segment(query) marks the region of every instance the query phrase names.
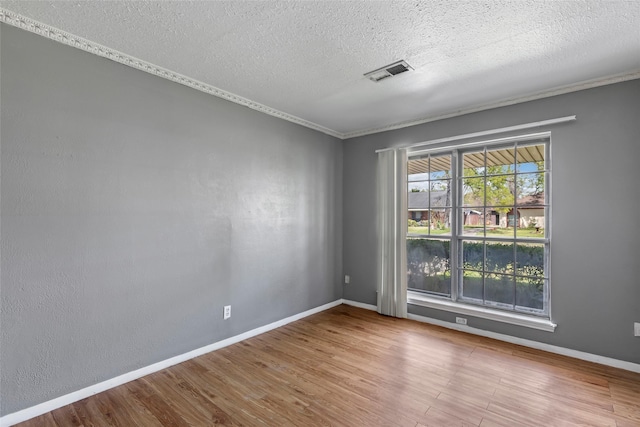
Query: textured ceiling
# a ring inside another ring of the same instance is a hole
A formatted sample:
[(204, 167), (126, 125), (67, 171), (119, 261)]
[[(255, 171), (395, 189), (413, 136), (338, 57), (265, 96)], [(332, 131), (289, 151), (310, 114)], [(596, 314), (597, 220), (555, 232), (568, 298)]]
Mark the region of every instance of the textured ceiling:
[[(196, 2), (144, 1), (34, 2), (2, 0), (0, 7), (231, 93), (329, 129), (343, 137), (413, 121), (426, 120), (536, 96), (574, 84), (610, 76), (640, 77), (640, 1), (548, 1), (536, 0), (446, 1), (290, 1), (254, 2), (234, 1)], [(401, 59), (406, 60), (415, 70), (375, 84), (362, 74)]]

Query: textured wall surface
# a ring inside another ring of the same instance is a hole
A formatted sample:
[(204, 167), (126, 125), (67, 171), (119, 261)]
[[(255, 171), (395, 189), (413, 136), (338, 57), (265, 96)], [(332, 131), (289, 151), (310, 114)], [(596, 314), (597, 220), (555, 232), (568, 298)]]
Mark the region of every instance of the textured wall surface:
[[(640, 288), (638, 270), (640, 231), (637, 214), (640, 210), (640, 190), (638, 186), (638, 162), (640, 158), (640, 80), (627, 82), (473, 114), (346, 141), (344, 148), (344, 273), (351, 275), (351, 284), (344, 287), (344, 298), (371, 304), (376, 304), (376, 252), (375, 215), (366, 214), (375, 211), (376, 149), (412, 143), (576, 114), (578, 121), (551, 127), (552, 187), (551, 305), (553, 320), (559, 325), (554, 333), (545, 332), (469, 317), (470, 326), (640, 364), (640, 338), (633, 337), (633, 322), (640, 322)], [(455, 314), (411, 305), (409, 312), (455, 323)], [(535, 129), (519, 132), (523, 134), (539, 131)]]
[[(2, 24), (1, 29), (1, 337), (1, 411), (4, 415), (341, 298), (342, 141), (274, 118)], [(222, 306), (232, 304), (232, 319), (222, 321)]]

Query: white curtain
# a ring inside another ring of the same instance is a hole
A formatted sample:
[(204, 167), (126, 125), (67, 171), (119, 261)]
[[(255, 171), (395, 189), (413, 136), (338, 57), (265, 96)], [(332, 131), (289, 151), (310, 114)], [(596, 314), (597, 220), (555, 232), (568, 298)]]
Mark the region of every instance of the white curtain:
[(378, 258), (377, 311), (382, 314), (396, 317), (407, 318), (406, 244), (405, 239), (407, 228), (407, 153), (405, 149), (390, 149), (378, 152), (377, 184), (378, 244)]

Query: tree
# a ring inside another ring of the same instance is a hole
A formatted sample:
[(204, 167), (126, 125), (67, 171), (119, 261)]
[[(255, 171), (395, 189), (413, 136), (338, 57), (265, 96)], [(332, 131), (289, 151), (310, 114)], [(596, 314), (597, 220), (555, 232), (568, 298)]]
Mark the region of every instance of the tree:
[[(451, 187), (452, 183), (450, 171), (447, 170), (432, 171), (437, 174), (437, 179), (431, 181), (430, 191), (445, 191), (445, 199), (444, 206), (435, 206), (436, 209), (442, 207), (451, 205)], [(439, 211), (432, 210), (432, 222), (435, 216), (436, 221), (443, 223), (446, 228), (451, 228), (451, 208), (444, 208), (443, 212), (435, 213)]]
[(504, 215), (511, 210), (514, 204), (514, 196), (515, 190), (514, 175), (506, 175), (513, 172), (513, 166), (498, 165), (493, 166), (487, 166), (485, 177), (484, 168), (469, 168), (464, 170), (464, 202), (466, 206), (491, 206), (491, 210)]
[(535, 166), (535, 170), (524, 172), (518, 175), (517, 182), (518, 180), (518, 188), (517, 195), (518, 199), (527, 196), (536, 196), (544, 193), (544, 161), (530, 162), (530, 164)]

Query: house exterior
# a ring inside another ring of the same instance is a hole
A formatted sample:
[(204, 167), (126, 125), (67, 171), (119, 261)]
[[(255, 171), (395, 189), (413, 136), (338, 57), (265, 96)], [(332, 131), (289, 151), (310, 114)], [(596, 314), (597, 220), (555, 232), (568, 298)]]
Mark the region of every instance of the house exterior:
[(514, 209), (509, 210), (500, 223), (500, 227), (513, 227), (514, 222), (518, 224), (518, 227), (524, 228), (531, 227), (544, 228), (545, 224), (544, 213), (544, 204), (545, 196), (543, 192), (537, 194), (525, 196), (517, 200), (517, 212), (514, 219)]
[[(518, 199), (516, 213), (514, 221), (514, 209), (510, 209), (505, 215), (493, 210), (486, 218), (481, 210), (470, 208), (463, 210), (463, 224), (470, 226), (479, 226), (483, 224), (502, 228), (513, 227), (515, 222), (520, 229), (532, 226), (544, 228), (544, 192), (533, 195), (528, 195)], [(448, 220), (447, 215), (449, 205), (447, 191), (422, 191), (408, 193), (408, 219), (416, 221), (429, 221), (429, 212), (431, 212), (431, 221), (446, 224)]]
[(431, 212), (431, 221), (434, 222), (448, 223), (447, 213), (451, 210), (446, 208), (450, 206), (450, 199), (451, 195), (446, 191), (422, 191), (418, 192), (409, 192), (407, 201), (408, 209), (408, 219), (418, 221), (429, 221), (430, 217), (429, 213)]

